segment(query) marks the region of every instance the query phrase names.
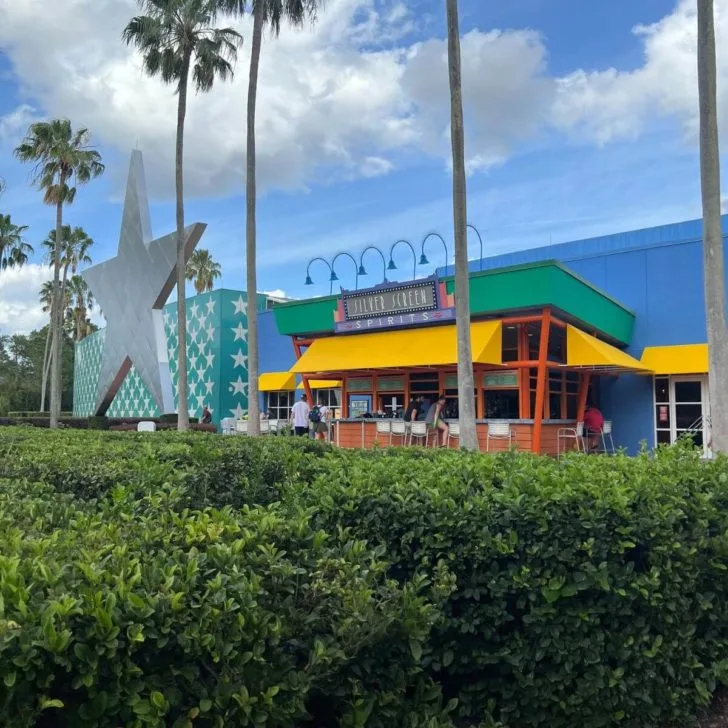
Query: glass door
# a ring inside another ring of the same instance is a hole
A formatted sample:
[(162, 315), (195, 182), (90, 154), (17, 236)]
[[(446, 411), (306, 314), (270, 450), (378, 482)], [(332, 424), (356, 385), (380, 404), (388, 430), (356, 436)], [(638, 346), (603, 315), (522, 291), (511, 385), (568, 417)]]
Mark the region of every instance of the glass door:
[(685, 436), (691, 437), (697, 446), (703, 449), (705, 456), (709, 454), (710, 435), (709, 428), (708, 392), (707, 377), (701, 376), (687, 376), (683, 377), (670, 377), (671, 441), (675, 442)]

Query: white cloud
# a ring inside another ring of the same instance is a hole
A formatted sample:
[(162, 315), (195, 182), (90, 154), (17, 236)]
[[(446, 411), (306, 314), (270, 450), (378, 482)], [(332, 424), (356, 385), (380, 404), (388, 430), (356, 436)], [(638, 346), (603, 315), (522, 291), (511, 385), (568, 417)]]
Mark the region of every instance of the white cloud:
[(273, 298), (288, 298), (288, 296), (284, 290), (279, 288), (280, 289), (275, 289), (266, 291), (262, 291), (263, 295), (267, 295)]
[[(399, 151), (422, 150), (448, 159), (447, 131), (449, 126), (445, 40), (433, 40), (409, 46), (406, 41), (416, 21), (402, 0), (329, 0), (316, 25), (295, 31), (285, 27), (277, 41), (266, 36), (261, 63), (258, 103), (258, 175), (260, 188), (305, 188), (309, 183), (387, 174), (397, 165)], [(25, 91), (39, 102), (49, 115), (65, 116), (90, 129), (99, 143), (110, 145), (124, 153), (137, 144), (144, 151), (150, 189), (159, 195), (172, 191), (176, 100), (170, 88), (141, 74), (139, 58), (120, 42), (121, 29), (137, 9), (134, 0), (22, 0), (0, 0), (0, 44), (6, 50)], [(545, 49), (536, 34), (522, 31), (482, 33), (474, 30), (463, 39), (463, 71), (467, 89), (469, 167), (474, 170), (503, 160), (517, 141), (535, 131), (554, 84), (544, 76)], [(209, 95), (190, 97), (186, 130), (186, 188), (191, 195), (239, 191), (243, 182), (248, 54), (250, 45), (246, 39), (232, 84), (218, 84)], [(239, 26), (247, 40), (251, 28), (247, 22)]]
[(35, 264), (29, 264), (19, 268), (10, 268), (0, 272), (0, 333), (25, 333), (43, 326), (48, 322), (48, 314), (43, 312), (38, 296), (42, 284), (52, 278), (52, 271), (48, 267)]
[[(697, 24), (695, 0), (679, 0), (673, 12), (653, 24), (637, 26), (633, 31), (644, 44), (644, 63), (628, 73), (612, 69), (590, 72), (578, 70), (559, 81), (557, 99), (552, 112), (552, 121), (559, 127), (603, 144), (615, 139), (637, 137), (655, 116), (675, 116), (681, 121), (688, 142), (696, 142), (698, 129), (697, 54)], [(728, 132), (728, 56), (719, 51), (728, 43), (728, 0), (715, 0), (716, 43), (718, 48), (719, 116), (722, 134)]]

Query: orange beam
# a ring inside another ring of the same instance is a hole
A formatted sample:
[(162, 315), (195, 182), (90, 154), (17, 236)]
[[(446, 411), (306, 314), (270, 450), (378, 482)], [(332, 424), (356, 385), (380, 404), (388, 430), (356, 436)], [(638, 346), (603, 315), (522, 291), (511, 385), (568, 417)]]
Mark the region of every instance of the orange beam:
[(577, 422), (583, 422), (585, 413), (586, 405), (591, 378), (591, 372), (586, 372), (581, 373), (578, 396), (577, 415)]
[(551, 317), (549, 308), (544, 309), (541, 324), (541, 328), (537, 374), (537, 385), (535, 403), (533, 439), (532, 448), (533, 452), (540, 453), (541, 449), (541, 440), (544, 406), (545, 392), (547, 381), (547, 365), (548, 347)]
[[(521, 419), (530, 419), (530, 367), (523, 365), (520, 369), (519, 406)], [(525, 325), (521, 325), (518, 330), (519, 342), (519, 347), (518, 356), (525, 362), (528, 358), (528, 342), (527, 329)]]

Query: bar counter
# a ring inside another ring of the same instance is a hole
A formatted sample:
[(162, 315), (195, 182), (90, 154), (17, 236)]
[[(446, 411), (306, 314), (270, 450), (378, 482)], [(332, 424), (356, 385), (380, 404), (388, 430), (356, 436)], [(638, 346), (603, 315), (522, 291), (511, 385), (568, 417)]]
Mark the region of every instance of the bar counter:
[[(375, 418), (357, 418), (355, 419), (340, 419), (335, 422), (332, 440), (341, 447), (355, 448), (389, 447), (389, 435), (378, 435), (376, 428), (377, 422), (392, 422), (398, 420)], [(492, 439), (488, 443), (488, 428), (491, 423), (509, 423), (511, 430), (511, 446), (521, 451), (532, 452), (533, 432), (535, 424), (533, 419), (495, 420), (481, 419), (475, 421), (480, 449), (484, 453), (488, 448), (490, 452), (505, 451), (510, 446), (507, 439)], [(558, 455), (558, 430), (565, 428), (572, 428), (576, 426), (574, 421), (558, 420), (543, 420), (541, 435), (541, 454)], [(459, 441), (451, 438), (450, 447), (454, 449), (459, 448)], [(401, 437), (395, 436), (392, 441), (393, 445), (401, 445)]]

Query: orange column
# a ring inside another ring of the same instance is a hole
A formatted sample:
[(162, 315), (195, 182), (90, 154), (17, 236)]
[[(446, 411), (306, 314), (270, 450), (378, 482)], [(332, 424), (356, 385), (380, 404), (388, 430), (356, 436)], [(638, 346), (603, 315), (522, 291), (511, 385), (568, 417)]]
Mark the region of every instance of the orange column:
[(591, 372), (582, 372), (580, 380), (578, 396), (577, 417), (577, 422), (583, 422), (585, 413), (586, 405), (591, 378)]
[[(523, 419), (530, 419), (531, 415), (530, 410), (530, 367), (522, 366), (519, 369), (519, 404), (520, 416)], [(522, 363), (529, 360), (527, 324), (519, 324), (519, 332), (518, 330), (519, 342), (518, 358)]]
[(541, 330), (537, 371), (537, 385), (535, 403), (535, 412), (533, 413), (534, 423), (532, 446), (532, 451), (539, 454), (541, 450), (541, 440), (545, 393), (547, 381), (547, 363), (551, 313), (549, 308), (545, 308), (543, 312), (541, 323)]
[(342, 376), (341, 397), (341, 417), (344, 419), (348, 418), (349, 414), (348, 402), (347, 381), (347, 376)]

